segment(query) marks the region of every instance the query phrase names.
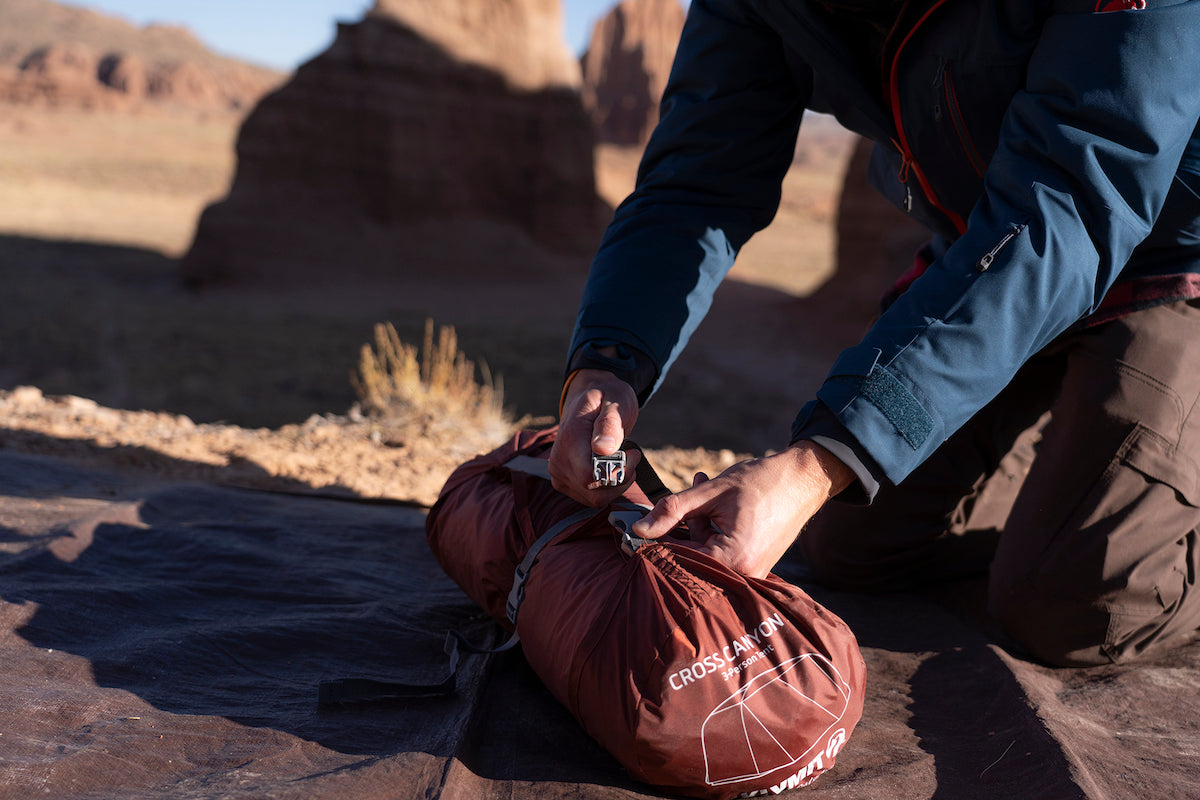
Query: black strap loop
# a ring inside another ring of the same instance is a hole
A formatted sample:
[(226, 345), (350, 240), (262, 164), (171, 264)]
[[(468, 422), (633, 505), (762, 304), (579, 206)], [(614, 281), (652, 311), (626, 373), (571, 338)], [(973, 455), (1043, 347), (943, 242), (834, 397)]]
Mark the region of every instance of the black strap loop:
[(627, 439), (622, 445), (622, 449), (627, 450), (633, 449), (638, 451), (640, 456), (635, 471), (635, 481), (651, 502), (655, 503), (672, 493), (665, 485), (650, 463), (643, 449), (635, 441)]
[(396, 699), (410, 699), (451, 695), (455, 691), (459, 656), (459, 639), (454, 638), (457, 634), (453, 631), (447, 635), (443, 649), (450, 657), (448, 675), (443, 681), (433, 684), (406, 683), (357, 678), (338, 679), (320, 682), (318, 689), (318, 705), (324, 707)]

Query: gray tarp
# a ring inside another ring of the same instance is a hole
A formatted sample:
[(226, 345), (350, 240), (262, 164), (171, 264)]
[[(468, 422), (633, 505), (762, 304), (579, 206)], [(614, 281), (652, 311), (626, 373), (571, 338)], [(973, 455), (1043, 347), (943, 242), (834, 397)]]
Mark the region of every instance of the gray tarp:
[[(659, 796), (650, 788), (633, 784), (541, 687), (519, 653), (463, 657), (454, 694), (326, 710), (316, 705), (318, 683), (347, 676), (435, 684), (446, 676), (445, 631), (454, 627), (482, 640), (496, 633), (438, 568), (425, 547), (422, 511), (399, 506), (296, 497), (194, 484), (161, 484), (78, 468), (56, 460), (0, 453), (0, 800), (36, 798), (463, 798), (626, 798)], [(1159, 800), (1200, 796), (1200, 641), (1137, 666), (1055, 671), (1009, 656), (952, 607), (914, 596), (862, 597), (811, 590), (816, 598), (843, 616), (859, 636), (869, 670), (865, 717), (833, 770), (804, 792), (815, 798), (986, 800), (1089, 797)]]

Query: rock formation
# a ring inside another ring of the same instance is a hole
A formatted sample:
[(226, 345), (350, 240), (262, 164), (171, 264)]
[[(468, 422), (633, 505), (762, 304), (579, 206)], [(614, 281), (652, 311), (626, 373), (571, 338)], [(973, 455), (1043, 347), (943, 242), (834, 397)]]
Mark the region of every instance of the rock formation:
[(658, 118), (658, 106), (667, 81), (685, 16), (680, 0), (624, 0), (595, 26), (589, 47), (581, 61), (584, 85), (583, 97), (599, 141), (622, 145), (638, 145), (646, 142)]
[(524, 91), (538, 91), (553, 87), (579, 88), (579, 70), (561, 38), (561, 12), (559, 0), (377, 0), (369, 15), (374, 19), (394, 21), (408, 28), (455, 59), (496, 72), (513, 88)]
[(159, 25), (139, 28), (115, 18), (45, 0), (4, 0), (0, 5), (0, 102), (98, 109), (126, 109), (145, 104), (179, 106), (206, 111), (227, 111), (247, 108), (283, 78), (279, 73), (215, 55), (185, 29)]
[[(220, 85), (215, 77), (199, 66), (187, 61), (163, 66), (147, 75), (146, 94), (151, 97), (166, 99), (182, 104), (203, 107), (215, 107), (225, 100)], [(234, 98), (229, 98), (231, 107), (239, 107)]]
[(116, 91), (134, 97), (144, 97), (147, 93), (149, 82), (146, 65), (141, 59), (135, 56), (122, 54), (110, 54), (99, 62), (97, 76), (103, 84)]
[(413, 277), (453, 274), (481, 279), (508, 277), (540, 268), (543, 248), (578, 253), (594, 247), (605, 213), (594, 191), (591, 130), (579, 99), (579, 70), (560, 37), (558, 0), (379, 0), (361, 23), (340, 26), (332, 47), (300, 68), (286, 85), (264, 99), (246, 120), (239, 136), (237, 175), (228, 197), (205, 210), (183, 267), (186, 278), (198, 283), (220, 280), (252, 281), (341, 280), (348, 276)]
[(56, 43), (36, 48), (14, 59), (17, 63), (5, 73), (0, 73), (0, 99), (18, 103), (36, 103), (50, 105), (67, 105), (89, 108), (107, 108), (119, 105), (119, 98), (109, 95), (97, 79), (98, 59), (92, 48), (76, 43)]

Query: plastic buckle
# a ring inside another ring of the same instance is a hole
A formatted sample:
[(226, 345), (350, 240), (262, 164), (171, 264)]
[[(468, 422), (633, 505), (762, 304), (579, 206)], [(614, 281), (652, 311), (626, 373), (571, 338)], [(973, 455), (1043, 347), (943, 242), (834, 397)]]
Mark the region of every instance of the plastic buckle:
[(592, 486), (596, 488), (621, 486), (625, 482), (626, 466), (626, 455), (624, 451), (619, 450), (610, 455), (592, 454), (593, 474), (593, 482)]
[(507, 600), (506, 605), (506, 615), (511, 623), (516, 624), (519, 608), (523, 602), (525, 595), (525, 581), (529, 572), (518, 565), (515, 570), (514, 575), (514, 583)]
[(645, 516), (646, 509), (621, 509), (610, 512), (608, 518), (609, 522), (621, 536), (620, 541), (620, 550), (630, 557), (649, 541), (632, 533), (632, 524)]
[(519, 606), (523, 601), (525, 592), (523, 584), (519, 587), (515, 587), (517, 597), (515, 601), (510, 597), (506, 604), (506, 613), (510, 622), (515, 625), (517, 621)]

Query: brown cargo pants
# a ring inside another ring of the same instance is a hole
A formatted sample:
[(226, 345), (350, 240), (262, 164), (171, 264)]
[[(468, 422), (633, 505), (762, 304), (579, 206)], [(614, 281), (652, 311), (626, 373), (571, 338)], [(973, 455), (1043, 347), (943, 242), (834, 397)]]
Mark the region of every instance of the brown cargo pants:
[(1038, 658), (1058, 665), (1094, 665), (1131, 659), (1153, 645), (1179, 640), (1200, 627), (1200, 595), (1196, 583), (1200, 560), (1200, 308), (1199, 299), (1146, 309), (1064, 338), (1030, 361), (1004, 391), (898, 486), (882, 486), (870, 507), (831, 502), (807, 527), (798, 544), (816, 577), (830, 586), (879, 592), (987, 572), (989, 613), (1008, 635)]

